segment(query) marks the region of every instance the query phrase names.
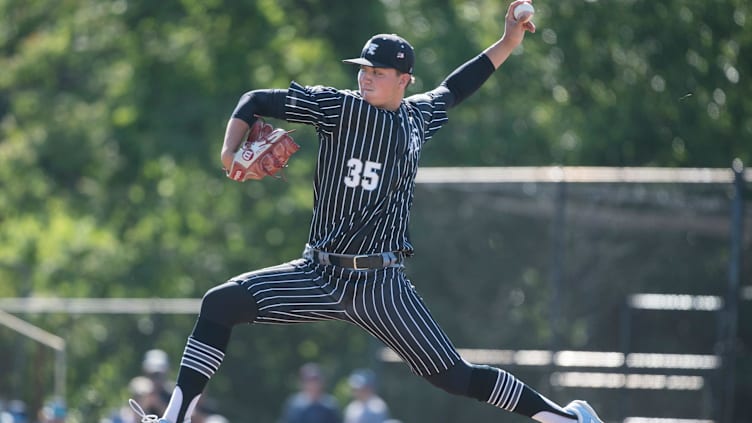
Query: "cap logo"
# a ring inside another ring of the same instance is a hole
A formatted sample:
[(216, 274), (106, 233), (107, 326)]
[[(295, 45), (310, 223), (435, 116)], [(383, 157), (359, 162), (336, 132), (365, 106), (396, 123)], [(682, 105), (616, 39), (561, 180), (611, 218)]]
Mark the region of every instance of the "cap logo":
[(371, 55), (375, 55), (376, 53), (377, 48), (378, 50), (379, 45), (375, 43), (371, 43), (367, 46), (367, 50), (366, 54)]
[(405, 57), (405, 56), (404, 52), (401, 52), (401, 51), (397, 53), (396, 57), (399, 59), (404, 59)]

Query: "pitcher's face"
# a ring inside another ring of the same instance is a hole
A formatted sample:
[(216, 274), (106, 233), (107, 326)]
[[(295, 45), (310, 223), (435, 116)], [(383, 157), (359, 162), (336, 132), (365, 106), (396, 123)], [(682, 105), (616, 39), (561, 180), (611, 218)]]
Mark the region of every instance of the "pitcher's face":
[(394, 69), (388, 68), (373, 67), (362, 65), (358, 73), (358, 80), (359, 90), (364, 99), (373, 106), (393, 111), (398, 109), (401, 102), (404, 96), (405, 89), (410, 79), (410, 75), (401, 73)]

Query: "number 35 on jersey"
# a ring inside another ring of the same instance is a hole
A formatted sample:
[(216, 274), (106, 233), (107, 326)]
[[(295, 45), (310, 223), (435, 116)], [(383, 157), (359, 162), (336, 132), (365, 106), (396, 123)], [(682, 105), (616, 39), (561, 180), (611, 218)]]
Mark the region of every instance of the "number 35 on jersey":
[(359, 186), (368, 191), (373, 191), (379, 186), (380, 175), (379, 173), (382, 167), (381, 163), (369, 161), (364, 162), (356, 158), (350, 158), (347, 163), (347, 172), (344, 178), (344, 184), (351, 188), (356, 188)]

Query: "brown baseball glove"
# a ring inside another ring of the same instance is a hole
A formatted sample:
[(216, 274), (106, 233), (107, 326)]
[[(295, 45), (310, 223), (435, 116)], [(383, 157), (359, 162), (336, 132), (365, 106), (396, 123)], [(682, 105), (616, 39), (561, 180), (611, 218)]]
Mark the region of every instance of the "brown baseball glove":
[(265, 122), (261, 118), (257, 118), (256, 122), (251, 126), (247, 140), (242, 143), (236, 152), (230, 169), (226, 170), (227, 177), (240, 182), (250, 179), (259, 180), (267, 176), (275, 177), (282, 168), (286, 167), (290, 156), (300, 148), (289, 135), (292, 131), (276, 128)]

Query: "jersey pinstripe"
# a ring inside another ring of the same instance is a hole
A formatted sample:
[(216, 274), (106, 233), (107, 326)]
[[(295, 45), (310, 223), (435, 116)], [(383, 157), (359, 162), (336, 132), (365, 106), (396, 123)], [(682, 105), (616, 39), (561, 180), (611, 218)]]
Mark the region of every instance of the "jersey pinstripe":
[(393, 112), (371, 106), (356, 92), (318, 86), (305, 87), (293, 82), (288, 90), (285, 120), (313, 125), (316, 129), (320, 140), (317, 167), (315, 171), (313, 217), (308, 241), (311, 247), (334, 253), (353, 254), (367, 254), (388, 251), (403, 251), (410, 254), (413, 248), (408, 235), (409, 215), (414, 193), (414, 181), (422, 147), (447, 120), (446, 103), (441, 96), (428, 93), (405, 98), (398, 110)]

